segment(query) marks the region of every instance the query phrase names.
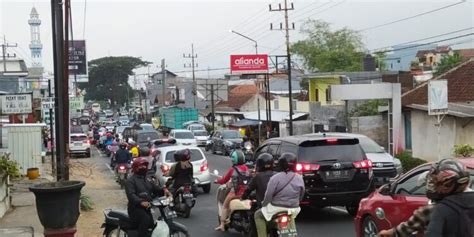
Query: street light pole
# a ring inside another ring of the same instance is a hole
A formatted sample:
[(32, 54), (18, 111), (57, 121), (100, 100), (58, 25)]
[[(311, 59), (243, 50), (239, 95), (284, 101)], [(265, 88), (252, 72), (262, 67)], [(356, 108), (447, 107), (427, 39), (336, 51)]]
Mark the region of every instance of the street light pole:
[[(260, 101), (260, 88), (257, 82), (257, 101), (258, 119), (258, 144), (260, 144), (261, 134), (261, 120)], [(233, 30), (230, 30), (230, 32), (236, 34), (253, 42), (254, 42), (255, 46), (255, 54), (258, 55), (258, 45), (257, 41), (247, 36)]]

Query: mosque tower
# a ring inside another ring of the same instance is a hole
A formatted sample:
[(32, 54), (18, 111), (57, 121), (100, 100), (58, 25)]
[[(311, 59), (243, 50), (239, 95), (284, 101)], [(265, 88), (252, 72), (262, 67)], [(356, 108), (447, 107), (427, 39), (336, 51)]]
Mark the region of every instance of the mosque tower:
[(29, 46), (29, 47), (31, 51), (32, 67), (37, 68), (42, 68), (42, 48), (43, 48), (40, 37), (40, 30), (41, 20), (39, 19), (39, 15), (35, 7), (33, 7), (30, 14), (30, 18), (28, 21), (29, 26), (30, 24), (31, 38), (31, 42)]

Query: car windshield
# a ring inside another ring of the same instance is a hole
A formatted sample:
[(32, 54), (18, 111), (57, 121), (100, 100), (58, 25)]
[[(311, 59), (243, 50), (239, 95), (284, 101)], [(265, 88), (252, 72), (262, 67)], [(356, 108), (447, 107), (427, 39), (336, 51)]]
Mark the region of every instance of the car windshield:
[(242, 138), (241, 134), (237, 131), (223, 131), (222, 134), (223, 134), (223, 138), (226, 139), (235, 139)]
[(193, 131), (195, 137), (196, 136), (208, 136), (208, 135), (207, 131)]
[(202, 125), (192, 125), (191, 127), (190, 125), (190, 130), (194, 131), (195, 130), (203, 130), (206, 128)]
[(154, 132), (150, 132), (148, 133), (140, 133), (137, 135), (137, 139), (139, 143), (142, 143), (157, 139), (159, 139), (159, 137), (158, 133)]
[(124, 121), (124, 120), (128, 120), (130, 119), (126, 116), (121, 116), (119, 119), (119, 120)]
[(124, 129), (128, 127), (121, 127), (123, 126), (119, 127), (116, 129), (116, 133), (123, 133), (123, 131), (126, 130)]
[(141, 124), (140, 127), (144, 130), (149, 131), (154, 130), (153, 126), (149, 124)]
[(333, 144), (328, 144), (324, 139), (319, 141), (308, 141), (304, 142), (299, 146), (299, 150), (298, 159), (305, 162), (315, 162), (325, 160), (348, 161), (359, 161), (364, 159), (365, 155), (360, 145), (356, 142), (344, 142), (340, 141), (340, 140)]
[(175, 132), (174, 138), (179, 139), (194, 139), (194, 136), (192, 132)]
[(73, 135), (75, 136), (71, 136), (71, 141), (74, 142), (79, 141), (83, 141), (87, 140), (87, 136), (83, 135)]
[[(204, 158), (201, 152), (197, 149), (189, 149), (191, 153), (191, 161), (196, 161), (204, 159)], [(175, 150), (171, 151), (169, 151), (166, 153), (166, 157), (165, 159), (167, 163), (173, 163), (175, 162), (174, 158)]]
[(365, 153), (385, 153), (385, 152), (381, 147), (381, 146), (374, 141), (367, 137), (358, 137), (360, 144)]

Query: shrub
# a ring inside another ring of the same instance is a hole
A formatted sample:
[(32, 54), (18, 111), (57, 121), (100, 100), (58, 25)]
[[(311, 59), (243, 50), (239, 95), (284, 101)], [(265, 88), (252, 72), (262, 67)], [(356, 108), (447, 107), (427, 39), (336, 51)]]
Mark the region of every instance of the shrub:
[(422, 159), (411, 157), (413, 156), (409, 153), (405, 151), (404, 151), (394, 156), (397, 158), (401, 161), (403, 169), (403, 170), (405, 173), (418, 166), (422, 164), (427, 163), (427, 161)]
[(457, 157), (469, 157), (474, 154), (474, 148), (468, 144), (459, 144), (454, 146), (454, 155)]
[(94, 204), (89, 196), (81, 193), (80, 200), (80, 209), (84, 211), (89, 211), (93, 210), (93, 206)]
[(0, 158), (0, 175), (1, 173), (5, 173), (8, 175), (12, 178), (16, 178), (21, 176), (19, 169), (19, 166), (17, 162), (13, 160), (12, 161), (7, 153), (6, 155), (2, 155)]

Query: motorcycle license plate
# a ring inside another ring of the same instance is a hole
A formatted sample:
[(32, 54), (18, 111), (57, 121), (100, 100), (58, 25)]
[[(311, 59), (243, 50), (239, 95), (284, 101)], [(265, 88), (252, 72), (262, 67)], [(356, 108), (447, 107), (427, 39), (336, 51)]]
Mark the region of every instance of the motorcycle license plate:
[(193, 194), (191, 193), (184, 193), (183, 196), (183, 198), (193, 198)]
[(174, 211), (167, 208), (165, 211), (165, 213), (166, 217), (170, 219), (177, 218), (177, 213)]
[(127, 173), (126, 169), (118, 169), (118, 173)]
[(296, 229), (288, 228), (286, 229), (282, 229), (277, 231), (278, 235), (282, 237), (292, 237), (297, 235), (297, 233)]

